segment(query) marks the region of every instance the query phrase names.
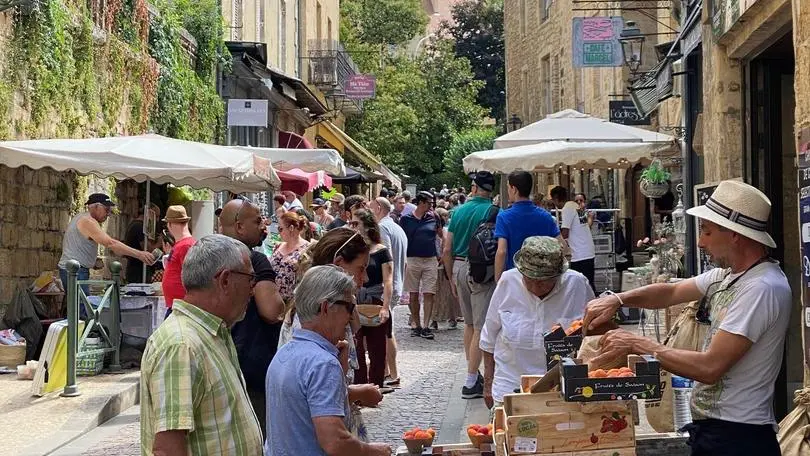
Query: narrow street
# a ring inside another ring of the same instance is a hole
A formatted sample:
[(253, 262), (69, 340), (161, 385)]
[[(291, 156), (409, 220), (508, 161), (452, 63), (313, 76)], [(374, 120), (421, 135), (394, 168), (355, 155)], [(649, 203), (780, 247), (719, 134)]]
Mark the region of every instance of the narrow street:
[[(489, 414), (482, 399), (468, 400), (461, 399), (460, 392), (464, 377), (464, 358), (462, 348), (463, 332), (461, 324), (457, 330), (445, 330), (442, 324), (434, 340), (410, 337), (408, 326), (408, 310), (406, 306), (398, 306), (394, 311), (396, 337), (399, 344), (398, 362), (403, 387), (386, 396), (378, 408), (362, 410), (371, 441), (388, 442), (394, 449), (402, 444), (401, 435), (405, 429), (413, 426), (432, 427), (437, 431), (437, 442), (449, 443), (466, 441), (465, 426), (470, 423), (486, 423)], [(129, 409), (109, 422), (97, 428), (56, 452), (53, 456), (140, 456), (139, 434), (140, 430), (138, 406)]]

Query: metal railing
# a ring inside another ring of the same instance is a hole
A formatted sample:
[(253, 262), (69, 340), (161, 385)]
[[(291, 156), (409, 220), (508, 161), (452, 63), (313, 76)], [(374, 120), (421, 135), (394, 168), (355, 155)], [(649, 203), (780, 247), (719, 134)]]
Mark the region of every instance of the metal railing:
[[(80, 395), (76, 381), (76, 359), (79, 354), (92, 355), (112, 353), (112, 359), (107, 373), (123, 373), (120, 363), (120, 343), (121, 339), (120, 324), (120, 289), (122, 265), (118, 262), (113, 262), (110, 266), (113, 280), (78, 280), (78, 272), (81, 266), (78, 261), (69, 260), (66, 267), (68, 273), (67, 296), (68, 330), (67, 341), (67, 368), (66, 383), (61, 397), (74, 397)], [(97, 307), (93, 308), (84, 289), (92, 285), (105, 287), (102, 298)], [(97, 330), (101, 337), (104, 347), (78, 351), (84, 345), (84, 341), (93, 330)], [(112, 315), (109, 331), (101, 324), (101, 312), (108, 307)], [(87, 317), (84, 321), (83, 330), (79, 336), (80, 322), (79, 305), (85, 309)]]
[(310, 40), (308, 44), (308, 55), (302, 58), (307, 59), (309, 63), (309, 72), (308, 83), (314, 85), (324, 92), (330, 109), (335, 109), (351, 114), (362, 113), (363, 105), (362, 100), (348, 98), (345, 93), (347, 81), (350, 77), (359, 73), (359, 69), (341, 42), (334, 40)]

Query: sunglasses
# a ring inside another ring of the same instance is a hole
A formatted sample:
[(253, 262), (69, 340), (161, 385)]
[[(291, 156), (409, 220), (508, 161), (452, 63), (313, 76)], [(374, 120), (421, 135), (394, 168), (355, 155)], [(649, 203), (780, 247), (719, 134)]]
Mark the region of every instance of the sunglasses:
[(358, 232), (354, 232), (336, 251), (333, 257), (333, 262), (331, 263), (335, 263), (337, 258), (342, 250), (357, 236), (360, 234)]
[(337, 304), (346, 307), (347, 311), (350, 315), (353, 314), (354, 310), (355, 310), (356, 304), (352, 302), (343, 300), (337, 300), (332, 302), (334, 303), (332, 304)]

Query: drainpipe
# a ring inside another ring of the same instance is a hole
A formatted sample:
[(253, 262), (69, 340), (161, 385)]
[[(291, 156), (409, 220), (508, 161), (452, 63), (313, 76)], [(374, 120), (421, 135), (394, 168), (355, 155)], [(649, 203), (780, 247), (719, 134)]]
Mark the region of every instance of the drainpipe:
[(299, 79), (304, 79), (305, 35), (305, 26), (304, 28), (306, 13), (306, 0), (296, 0), (297, 4), (297, 12), (298, 16), (297, 20), (298, 38), (298, 57), (297, 55), (298, 75)]

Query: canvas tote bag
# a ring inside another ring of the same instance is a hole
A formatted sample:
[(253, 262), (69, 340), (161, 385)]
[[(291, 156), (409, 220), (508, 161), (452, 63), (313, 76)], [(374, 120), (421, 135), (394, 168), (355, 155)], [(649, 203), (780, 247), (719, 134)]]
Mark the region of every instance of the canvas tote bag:
[(810, 454), (810, 387), (796, 392), (796, 396), (794, 402), (796, 406), (793, 411), (782, 420), (779, 425), (778, 439), (783, 456), (793, 456), (806, 455)]

